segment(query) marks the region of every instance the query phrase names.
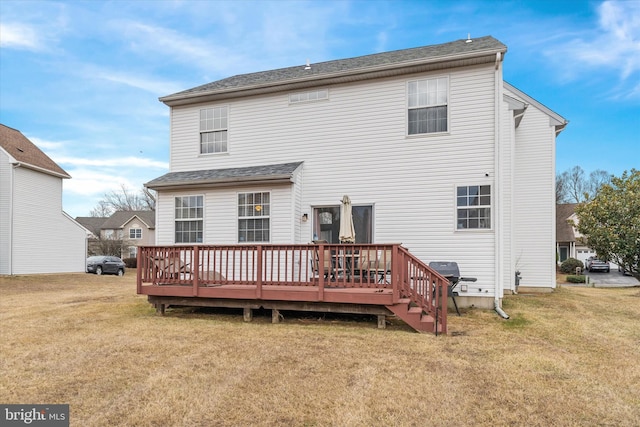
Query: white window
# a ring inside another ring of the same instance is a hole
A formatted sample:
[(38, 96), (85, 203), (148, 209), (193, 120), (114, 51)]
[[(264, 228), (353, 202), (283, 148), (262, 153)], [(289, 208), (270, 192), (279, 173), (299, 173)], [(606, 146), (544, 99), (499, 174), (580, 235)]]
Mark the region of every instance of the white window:
[(240, 243), (253, 242), (269, 242), (270, 238), (270, 192), (260, 192), (256, 193), (238, 193), (238, 240)]
[(136, 246), (132, 246), (130, 247), (129, 248), (129, 258), (136, 258), (137, 256), (137, 248)]
[(200, 154), (217, 153), (222, 153), (227, 152), (228, 114), (228, 108), (226, 107), (218, 107), (203, 109), (200, 110)]
[(408, 82), (408, 135), (431, 133), (444, 132), (448, 131), (448, 77), (418, 80)]
[(328, 99), (328, 89), (320, 89), (320, 90), (304, 92), (292, 94), (289, 95), (289, 102), (292, 103), (306, 102), (311, 101), (324, 100)]
[(175, 198), (175, 243), (203, 243), (203, 196), (182, 196)]
[(140, 228), (130, 228), (129, 231), (129, 238), (132, 239), (141, 239), (142, 237), (142, 229)]
[(457, 229), (491, 229), (491, 185), (476, 185), (474, 186), (461, 186), (457, 187), (457, 200), (456, 204), (457, 210)]

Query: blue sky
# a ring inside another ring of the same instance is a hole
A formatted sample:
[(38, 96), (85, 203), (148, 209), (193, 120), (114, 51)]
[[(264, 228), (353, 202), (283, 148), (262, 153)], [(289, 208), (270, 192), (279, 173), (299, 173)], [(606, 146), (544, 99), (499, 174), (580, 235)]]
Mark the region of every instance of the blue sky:
[(557, 139), (557, 172), (579, 165), (588, 173), (599, 168), (616, 175), (632, 168), (640, 169), (640, 1), (616, 1), (598, 2), (571, 0), (499, 1), (194, 1), (25, 1), (1, 0), (0, 5), (0, 122), (21, 131), (73, 177), (64, 181), (63, 208), (72, 216), (87, 216), (104, 194), (123, 185), (137, 192), (143, 183), (168, 172), (169, 109), (157, 98), (232, 75), (336, 59), (447, 42), (464, 38), (491, 35), (509, 46), (504, 63), (504, 79), (571, 121)]

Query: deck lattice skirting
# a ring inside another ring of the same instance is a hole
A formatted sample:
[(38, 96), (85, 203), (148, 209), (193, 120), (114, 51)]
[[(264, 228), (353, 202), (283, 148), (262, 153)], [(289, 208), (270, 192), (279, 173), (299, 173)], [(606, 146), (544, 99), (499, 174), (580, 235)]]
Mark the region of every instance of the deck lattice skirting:
[(138, 249), (137, 294), (146, 295), (160, 313), (169, 305), (243, 308), (245, 320), (251, 320), (251, 310), (261, 308), (272, 309), (275, 313), (282, 310), (377, 314), (379, 327), (384, 326), (384, 316), (394, 314), (418, 332), (447, 333), (447, 288), (449, 281), (415, 257), (405, 248), (397, 244), (308, 244), (303, 245), (235, 245), (145, 246)]

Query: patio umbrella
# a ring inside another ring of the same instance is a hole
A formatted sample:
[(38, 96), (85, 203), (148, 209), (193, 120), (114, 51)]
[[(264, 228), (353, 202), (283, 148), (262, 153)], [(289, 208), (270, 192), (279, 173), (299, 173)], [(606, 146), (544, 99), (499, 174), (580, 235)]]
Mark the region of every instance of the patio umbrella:
[(339, 239), (341, 243), (355, 243), (355, 232), (352, 214), (352, 207), (350, 199), (347, 195), (344, 195), (342, 201), (340, 216), (340, 222)]

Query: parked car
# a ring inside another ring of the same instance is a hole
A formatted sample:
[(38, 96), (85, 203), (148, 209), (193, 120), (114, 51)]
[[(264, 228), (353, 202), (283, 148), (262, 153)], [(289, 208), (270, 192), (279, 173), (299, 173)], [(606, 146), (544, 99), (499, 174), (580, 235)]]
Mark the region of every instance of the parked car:
[(589, 257), (586, 262), (586, 267), (589, 272), (596, 271), (604, 271), (608, 273), (610, 272), (610, 265), (608, 261), (603, 261), (597, 258), (593, 257)]
[(113, 256), (92, 256), (87, 258), (86, 269), (87, 273), (94, 273), (98, 275), (105, 274), (115, 274), (122, 277), (125, 273), (125, 263), (120, 258)]

